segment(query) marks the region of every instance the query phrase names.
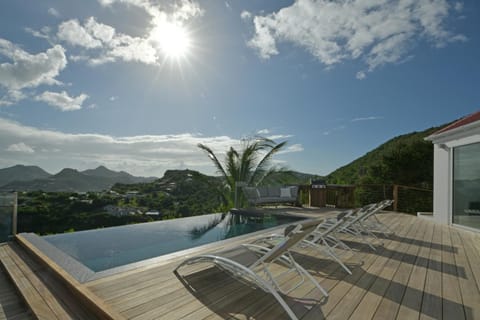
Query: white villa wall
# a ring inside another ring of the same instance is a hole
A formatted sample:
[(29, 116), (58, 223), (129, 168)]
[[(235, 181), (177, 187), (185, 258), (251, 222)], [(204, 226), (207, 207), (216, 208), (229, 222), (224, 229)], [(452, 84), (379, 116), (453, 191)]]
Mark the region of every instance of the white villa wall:
[(437, 143), (434, 146), (434, 176), (433, 187), (434, 191), (433, 212), (434, 212), (433, 217), (436, 221), (447, 225), (451, 220), (451, 172), (451, 149), (447, 147), (440, 147)]
[(434, 186), (433, 217), (435, 221), (445, 224), (452, 224), (452, 217), (453, 193), (452, 189), (453, 169), (453, 148), (474, 143), (480, 143), (480, 122), (468, 125), (457, 130), (453, 130), (437, 136), (431, 136), (427, 139), (431, 140), (434, 144)]

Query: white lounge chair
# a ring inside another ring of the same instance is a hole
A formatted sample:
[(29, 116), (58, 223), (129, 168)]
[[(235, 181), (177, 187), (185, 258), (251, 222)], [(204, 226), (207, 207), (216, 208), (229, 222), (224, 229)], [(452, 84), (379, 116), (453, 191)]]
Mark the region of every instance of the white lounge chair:
[[(381, 223), (375, 216), (379, 211), (392, 204), (392, 200), (385, 200), (378, 203), (369, 204), (365, 206), (360, 209), (345, 222), (339, 230), (339, 232), (347, 233), (361, 238), (372, 250), (376, 251), (376, 249), (370, 240), (366, 236), (379, 240), (377, 236), (374, 233), (375, 229), (374, 226), (379, 227)], [(319, 228), (326, 228), (336, 222), (328, 219), (325, 223), (320, 225)], [(388, 228), (385, 224), (383, 228)], [(374, 217), (376, 220), (373, 224)]]
[[(280, 294), (286, 295), (304, 283), (305, 278), (311, 281), (321, 292), (326, 298), (328, 295), (327, 291), (300, 265), (296, 262), (290, 252), (290, 250), (314, 230), (323, 220), (316, 219), (291, 225), (285, 229), (285, 234), (284, 239), (277, 244), (273, 248), (269, 248), (253, 244), (246, 244), (224, 251), (191, 257), (182, 262), (173, 272), (180, 278), (179, 269), (184, 266), (203, 262), (212, 263), (240, 280), (252, 283), (266, 292), (272, 294), (279, 303), (284, 309), (291, 319), (298, 319), (294, 313), (285, 301)], [(286, 289), (282, 289), (277, 279), (293, 272), (296, 272), (300, 280), (295, 284)], [(275, 275), (270, 270), (270, 264), (277, 263), (288, 268), (287, 270)]]
[(382, 222), (378, 219), (377, 214), (378, 213), (385, 208), (391, 206), (395, 200), (383, 200), (377, 204), (375, 211), (371, 213), (362, 220), (362, 224), (373, 233), (374, 232), (381, 232), (386, 238), (387, 236), (395, 233), (388, 225)]
[[(363, 207), (357, 210), (353, 214), (348, 217), (344, 223), (342, 223), (340, 227), (335, 230), (336, 233), (346, 233), (362, 239), (372, 250), (376, 251), (376, 249), (366, 236), (367, 235), (377, 239), (377, 238), (364, 224), (364, 220), (369, 218), (373, 214), (376, 212), (377, 204), (375, 203)], [(332, 226), (338, 223), (339, 219), (345, 214), (341, 212), (336, 218), (328, 219), (323, 223), (318, 226), (318, 229), (322, 229), (326, 230)], [(329, 235), (329, 240), (335, 243), (339, 243), (342, 241), (337, 238), (333, 234)]]
[[(341, 213), (338, 220), (334, 223), (323, 229), (323, 224), (319, 224), (310, 234), (299, 243), (299, 246), (307, 246), (316, 250), (323, 254), (327, 255), (340, 265), (348, 274), (352, 274), (351, 270), (341, 261), (338, 255), (334, 251), (336, 247), (340, 246), (344, 249), (352, 250), (347, 245), (337, 238), (333, 237), (334, 233), (343, 227), (343, 226), (355, 212), (355, 210), (348, 210)], [(264, 243), (266, 242), (270, 244), (281, 240), (285, 237), (280, 234), (272, 234), (259, 239), (255, 243)]]

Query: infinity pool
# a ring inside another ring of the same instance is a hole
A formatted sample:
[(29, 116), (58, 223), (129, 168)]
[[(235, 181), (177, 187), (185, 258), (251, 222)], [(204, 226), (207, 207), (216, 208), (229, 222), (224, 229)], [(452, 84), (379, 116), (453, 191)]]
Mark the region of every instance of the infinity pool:
[(69, 256), (80, 262), (93, 271), (97, 272), (155, 257), (182, 250), (187, 249), (214, 242), (297, 221), (303, 218), (281, 215), (273, 215), (269, 214), (255, 215), (232, 213), (225, 214), (214, 214), (154, 222), (61, 234), (44, 236), (42, 238)]

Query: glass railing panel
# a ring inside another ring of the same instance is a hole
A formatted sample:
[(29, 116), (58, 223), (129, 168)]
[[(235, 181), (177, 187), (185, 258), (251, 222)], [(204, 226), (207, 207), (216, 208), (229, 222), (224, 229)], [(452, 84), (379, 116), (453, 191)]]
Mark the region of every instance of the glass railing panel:
[(17, 195), (14, 193), (0, 193), (0, 243), (6, 242), (16, 233), (17, 217)]

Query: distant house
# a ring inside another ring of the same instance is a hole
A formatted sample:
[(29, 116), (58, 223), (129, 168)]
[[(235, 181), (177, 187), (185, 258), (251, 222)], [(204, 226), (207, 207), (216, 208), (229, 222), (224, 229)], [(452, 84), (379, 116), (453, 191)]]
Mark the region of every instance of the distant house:
[(480, 231), (480, 110), (457, 121), (427, 137), (434, 145), (434, 195), (433, 216), (436, 221), (446, 224), (452, 224)]
[(158, 216), (160, 215), (159, 211), (148, 211), (144, 213), (146, 214), (144, 215), (154, 216)]
[(124, 197), (129, 199), (137, 197), (139, 194), (139, 192), (134, 190), (132, 191), (127, 191), (125, 195), (126, 196)]
[(103, 207), (103, 210), (109, 214), (116, 216), (122, 216), (138, 214), (142, 214), (142, 211), (137, 208), (133, 207), (121, 207), (113, 205), (107, 205)]

